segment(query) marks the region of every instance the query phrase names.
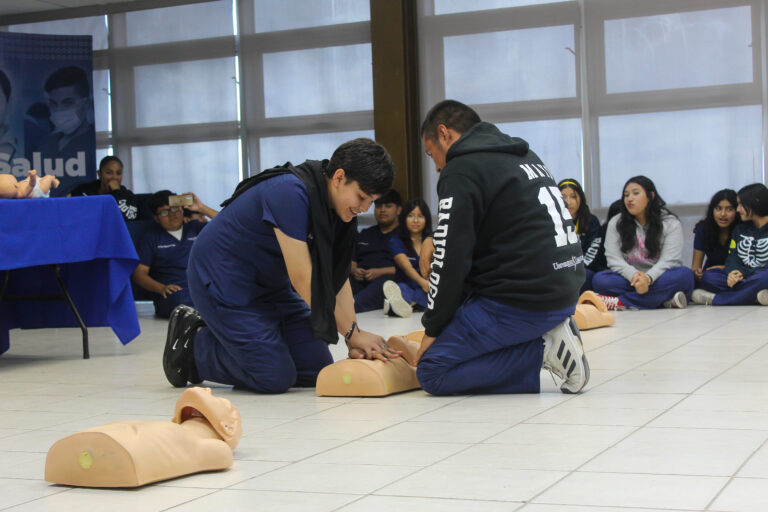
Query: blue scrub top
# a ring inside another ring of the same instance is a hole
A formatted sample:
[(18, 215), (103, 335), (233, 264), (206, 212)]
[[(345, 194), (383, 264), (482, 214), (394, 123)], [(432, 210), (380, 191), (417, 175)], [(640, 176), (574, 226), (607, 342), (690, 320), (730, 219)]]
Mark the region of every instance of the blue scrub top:
[(186, 271), (192, 246), (201, 231), (206, 224), (198, 221), (192, 221), (182, 226), (182, 239), (178, 240), (158, 224), (154, 223), (140, 241), (138, 253), (140, 263), (150, 268), (149, 275), (154, 279), (164, 284), (174, 284), (186, 288), (187, 284)]
[[(398, 236), (391, 236), (389, 243), (390, 251), (393, 259), (397, 254), (405, 254), (415, 271), (420, 275), (419, 256), (415, 256), (407, 254), (405, 246), (402, 241)], [(397, 266), (395, 280), (399, 282), (408, 282), (412, 281), (405, 273), (405, 272)]]
[[(219, 213), (199, 236), (192, 250), (188, 272), (195, 272), (213, 298), (222, 304), (234, 306), (244, 306), (259, 302), (266, 302), (276, 299), (295, 299), (299, 296), (292, 288), (281, 250), (274, 232), (275, 226), (290, 238), (309, 243), (308, 237), (311, 225), (309, 195), (306, 187), (296, 175), (288, 173), (270, 178), (248, 189)], [(344, 225), (336, 215), (334, 220), (335, 234)]]
[(355, 250), (353, 259), (359, 267), (366, 269), (381, 268), (395, 266), (393, 256), (390, 251), (389, 241), (397, 230), (396, 228), (385, 234), (383, 234), (377, 225), (365, 229), (356, 234), (355, 245)]
[(694, 232), (694, 249), (699, 250), (705, 253), (705, 259), (703, 263), (703, 268), (705, 269), (712, 266), (725, 265), (729, 250), (728, 249), (728, 244), (730, 240), (724, 245), (717, 244), (715, 247), (709, 248), (709, 250), (705, 247), (706, 243), (705, 234), (705, 227), (703, 222), (696, 225)]

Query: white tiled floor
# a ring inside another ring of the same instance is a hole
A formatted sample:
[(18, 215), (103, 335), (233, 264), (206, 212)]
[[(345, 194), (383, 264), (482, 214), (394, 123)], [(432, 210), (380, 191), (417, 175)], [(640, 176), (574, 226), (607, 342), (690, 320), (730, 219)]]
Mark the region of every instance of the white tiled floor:
[[(560, 395), (547, 374), (542, 374), (542, 395), (431, 397), (420, 390), (381, 399), (323, 398), (306, 388), (275, 396), (263, 396), (214, 385), (214, 392), (230, 398), (243, 415), (244, 434), (230, 471), (195, 475), (133, 490), (74, 489), (47, 484), (42, 478), (46, 451), (54, 441), (76, 431), (120, 419), (169, 420), (179, 393), (166, 382), (160, 363), (167, 324), (140, 307), (142, 336), (123, 348), (108, 328), (91, 329), (91, 360), (81, 360), (78, 329), (11, 331), (11, 350), (0, 357), (0, 510), (27, 511), (95, 510), (160, 511), (258, 510), (263, 511), (495, 511), (556, 512), (685, 510), (768, 511), (768, 309), (757, 307), (717, 308), (693, 306), (681, 311), (664, 310), (616, 313), (616, 326), (582, 333), (592, 370), (592, 379), (585, 393), (576, 396)], [(360, 316), (361, 325), (386, 336), (420, 329), (419, 318), (389, 319), (376, 312)], [(345, 356), (340, 346), (332, 348), (337, 359)]]

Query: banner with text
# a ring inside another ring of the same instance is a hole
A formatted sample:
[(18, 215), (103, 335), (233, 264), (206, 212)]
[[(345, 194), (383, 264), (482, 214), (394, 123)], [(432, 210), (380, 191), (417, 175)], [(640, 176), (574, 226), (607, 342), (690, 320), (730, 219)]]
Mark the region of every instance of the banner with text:
[(61, 181), (60, 187), (51, 191), (51, 196), (62, 196), (79, 184), (96, 179), (95, 137), (92, 82), (92, 36), (42, 35), (0, 32), (0, 159), (0, 173), (10, 173), (20, 179), (28, 176), (28, 170), (35, 169), (40, 177), (52, 173)]

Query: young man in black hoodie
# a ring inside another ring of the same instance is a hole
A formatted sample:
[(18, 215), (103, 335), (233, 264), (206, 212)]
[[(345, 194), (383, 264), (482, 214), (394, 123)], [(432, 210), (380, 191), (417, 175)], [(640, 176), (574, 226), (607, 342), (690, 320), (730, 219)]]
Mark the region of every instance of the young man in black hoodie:
[(576, 324), (571, 319), (585, 274), (579, 237), (551, 173), (523, 139), (508, 137), (491, 124), (483, 122), (471, 108), (450, 99), (433, 106), (420, 129), (425, 150), (435, 163), (438, 174), (438, 221), (434, 236), (435, 247), (429, 280), (428, 307), (422, 320), (426, 332), (417, 356), (419, 382), (427, 392), (437, 395), (464, 393), (539, 393), (541, 368), (547, 369), (562, 378), (561, 392), (578, 393), (588, 381), (589, 369)]
[(289, 164), (262, 172), (241, 182), (223, 210), (201, 232), (191, 250), (187, 271), (189, 292), (197, 310), (181, 305), (171, 315), (163, 360), (165, 375), (176, 388), (207, 380), (267, 393), (281, 393), (293, 386), (314, 386), (320, 369), (333, 362), (327, 343), (336, 343), (340, 332), (348, 344), (350, 357), (387, 359), (399, 355), (390, 351), (382, 337), (360, 329), (356, 321), (352, 292), (348, 279), (357, 224), (356, 215), (366, 211), (375, 199), (390, 189), (394, 176), (393, 164), (385, 149), (370, 139), (355, 139), (339, 146), (328, 161), (307, 161), (297, 166)]

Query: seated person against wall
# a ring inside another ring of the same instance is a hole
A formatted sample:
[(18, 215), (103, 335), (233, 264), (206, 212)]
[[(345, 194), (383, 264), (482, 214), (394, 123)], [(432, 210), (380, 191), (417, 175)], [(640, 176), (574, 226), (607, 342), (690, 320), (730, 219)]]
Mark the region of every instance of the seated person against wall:
[(738, 201), (736, 191), (729, 189), (724, 189), (715, 193), (709, 204), (705, 218), (699, 221), (694, 228), (694, 249), (691, 267), (697, 280), (702, 281), (701, 288), (708, 289), (704, 282), (709, 282), (713, 279), (718, 280), (717, 276), (710, 278), (714, 274), (725, 274), (725, 264), (732, 232), (738, 222), (737, 214)]
[(636, 176), (627, 181), (624, 188), (624, 198), (620, 214), (610, 219), (606, 235), (605, 250), (609, 270), (597, 273), (593, 279), (594, 291), (599, 294), (610, 310), (632, 309), (652, 309), (662, 305), (668, 308), (683, 308), (687, 306), (687, 300), (693, 290), (694, 279), (693, 272), (682, 264), (683, 233), (680, 221), (666, 207), (653, 182), (645, 176)]
[(420, 274), (420, 256), (424, 240), (432, 234), (431, 214), (425, 202), (419, 199), (413, 199), (407, 202), (401, 213), (397, 235), (391, 238), (389, 244), (391, 254), (397, 267), (397, 272), (394, 280), (386, 281), (383, 288), (385, 298), (384, 307), (385, 314), (391, 314), (401, 317), (410, 317), (415, 306), (422, 310), (427, 306), (427, 293), (429, 289), (429, 281)]
[(402, 201), (399, 193), (393, 189), (375, 201), (374, 214), (377, 224), (361, 231), (356, 234), (355, 249), (351, 266), (350, 282), (353, 292), (356, 312), (361, 313), (381, 308), (384, 298), (382, 289), (384, 282), (393, 277), (395, 273), (395, 265), (389, 247), (389, 240), (398, 229), (398, 218), (401, 212)]
[(558, 185), (565, 203), (571, 216), (575, 223), (576, 231), (579, 237), (584, 258), (584, 264), (586, 268), (586, 277), (585, 282), (579, 293), (592, 289), (592, 280), (595, 273), (605, 269), (604, 256), (603, 236), (599, 219), (590, 212), (583, 189), (578, 181), (569, 178), (561, 181)]
[[(206, 224), (198, 221), (183, 223), (182, 206), (169, 206), (169, 197), (174, 194), (166, 189), (150, 196), (149, 205), (154, 215), (155, 222), (143, 236), (139, 245), (139, 263), (132, 276), (135, 283), (153, 293), (156, 316), (168, 318), (172, 310), (180, 304), (193, 305), (188, 289), (186, 273), (190, 252), (195, 239)], [(218, 213), (201, 202), (193, 193), (194, 202), (188, 209), (200, 212), (212, 218)]]
[(98, 179), (90, 182), (84, 183), (78, 186), (71, 191), (69, 196), (85, 196), (109, 194), (114, 197), (120, 209), (125, 220), (136, 220), (138, 213), (138, 206), (135, 194), (122, 185), (123, 173), (123, 165), (121, 160), (115, 156), (106, 156), (100, 162), (98, 172)]
[(692, 298), (695, 303), (711, 305), (748, 305), (756, 302), (762, 305), (768, 305), (768, 188), (760, 182), (741, 188), (737, 195), (738, 201), (737, 211), (743, 223), (734, 227), (724, 272), (705, 272), (702, 281), (702, 289), (695, 290)]

